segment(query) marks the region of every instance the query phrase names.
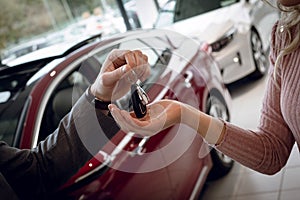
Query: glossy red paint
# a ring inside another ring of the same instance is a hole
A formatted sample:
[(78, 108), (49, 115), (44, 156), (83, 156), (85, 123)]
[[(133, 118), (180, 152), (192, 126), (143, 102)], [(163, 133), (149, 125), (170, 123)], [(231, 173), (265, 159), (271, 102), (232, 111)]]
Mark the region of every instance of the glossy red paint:
[[(182, 156), (170, 164), (163, 168), (149, 172), (141, 173), (133, 173), (116, 170), (117, 166), (122, 166), (126, 165), (132, 168), (139, 168), (139, 165), (143, 164), (147, 158), (133, 157), (129, 154), (134, 148), (126, 148), (126, 152), (118, 156), (117, 161), (113, 163), (103, 175), (98, 176), (88, 183), (78, 189), (72, 189), (68, 196), (70, 196), (75, 199), (79, 199), (85, 197), (85, 199), (92, 199), (96, 198), (103, 199), (109, 198), (114, 199), (122, 199), (126, 198), (135, 199), (155, 199), (159, 198), (166, 199), (188, 199), (192, 191), (196, 184), (197, 179), (205, 167), (206, 171), (202, 175), (203, 179), (198, 187), (199, 192), (210, 169), (212, 164), (208, 153), (204, 158), (197, 157), (201, 148), (207, 148), (206, 144), (202, 144), (202, 139), (197, 135)], [(161, 151), (163, 155), (169, 155), (161, 149), (173, 139), (170, 135), (170, 130), (158, 135), (149, 143), (145, 147), (147, 153), (155, 151)], [(95, 163), (94, 159), (81, 169), (77, 177), (84, 174), (84, 172), (89, 170), (90, 163)], [(179, 139), (182, 145), (182, 142), (186, 137), (184, 134)], [(70, 183), (66, 184), (74, 187), (74, 182)], [(63, 188), (68, 191), (68, 185)], [(174, 127), (174, 133), (178, 129)], [(186, 171), (190, 172), (188, 177)], [(189, 164), (193, 162), (193, 166)], [(174, 152), (174, 147), (171, 148)], [(135, 190), (139, 187), (138, 191)], [(190, 134), (188, 131), (186, 134)]]
[[(125, 148), (125, 152), (120, 155), (116, 158), (117, 162), (112, 163), (104, 174), (95, 178), (88, 184), (78, 189), (69, 189), (76, 184), (76, 179), (82, 176), (88, 171), (100, 165), (105, 162), (100, 155), (100, 162), (94, 159), (88, 162), (62, 189), (62, 191), (73, 191), (67, 193), (71, 198), (78, 199), (82, 198), (87, 199), (123, 199), (127, 198), (132, 199), (189, 199), (194, 189), (199, 193), (203, 185), (212, 165), (209, 153), (206, 153), (203, 157), (199, 157), (200, 151), (205, 151), (209, 152), (208, 147), (202, 140), (201, 137), (185, 126), (182, 130), (178, 132), (178, 127), (176, 126), (151, 138), (146, 144), (144, 150), (145, 154), (160, 150), (165, 157), (169, 157), (176, 150), (180, 149), (180, 145), (187, 148), (182, 150), (182, 155), (178, 155), (177, 159), (170, 163), (166, 164), (164, 168), (144, 173), (133, 173), (116, 170), (122, 166), (126, 166), (132, 169), (137, 168), (145, 162), (149, 158), (141, 156), (131, 156), (132, 151), (137, 147), (140, 138), (133, 138)], [(195, 56), (195, 61), (193, 61), (182, 70), (181, 77), (176, 79), (174, 83), (170, 84), (170, 90), (168, 98), (180, 99), (180, 101), (186, 102), (193, 106), (202, 105), (202, 101), (197, 99), (193, 99), (182, 85), (184, 82), (184, 71), (195, 70), (191, 63), (199, 61)], [(209, 90), (206, 83), (210, 78), (204, 79), (198, 77), (195, 81), (192, 82), (193, 90), (201, 99), (204, 90)], [(148, 92), (150, 99), (154, 99), (158, 94), (167, 80), (161, 79)], [(124, 133), (121, 132), (112, 139), (113, 143), (118, 144)], [(110, 154), (113, 148), (107, 146), (102, 150)], [(175, 144), (171, 145), (170, 149), (164, 152), (163, 148), (173, 143), (176, 136)], [(202, 178), (198, 186), (197, 183), (198, 177)], [(194, 134), (189, 141), (187, 135)], [(189, 176), (186, 176), (186, 171), (189, 171)], [(164, 79), (168, 79), (168, 74)], [(159, 162), (156, 157), (155, 161)], [(160, 177), (156, 181), (156, 177)], [(160, 183), (156, 183), (159, 179)], [(135, 188), (139, 188), (138, 192)], [(190, 101), (195, 100), (195, 102)]]

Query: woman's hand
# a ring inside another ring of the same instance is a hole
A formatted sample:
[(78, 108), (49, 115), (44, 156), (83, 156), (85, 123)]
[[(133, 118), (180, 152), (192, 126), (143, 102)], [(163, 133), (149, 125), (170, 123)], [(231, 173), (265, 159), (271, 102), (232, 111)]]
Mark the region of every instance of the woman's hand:
[(100, 72), (96, 80), (91, 87), (91, 92), (94, 96), (103, 101), (111, 101), (119, 98), (129, 91), (130, 86), (132, 83), (130, 82), (128, 77), (132, 75), (131, 69), (133, 70), (139, 79), (144, 80), (149, 76), (150, 72), (150, 68), (148, 62), (148, 57), (138, 50), (131, 51), (127, 50), (112, 50), (109, 54), (103, 64)]
[(181, 112), (181, 106), (180, 102), (175, 101), (171, 100), (163, 100), (147, 105), (147, 114), (144, 118), (140, 119), (136, 118), (133, 112), (130, 113), (126, 111), (121, 110), (115, 105), (108, 105), (112, 115), (121, 128), (125, 132), (134, 132), (144, 136), (150, 136), (154, 135), (162, 130), (167, 128), (175, 124), (180, 122)]

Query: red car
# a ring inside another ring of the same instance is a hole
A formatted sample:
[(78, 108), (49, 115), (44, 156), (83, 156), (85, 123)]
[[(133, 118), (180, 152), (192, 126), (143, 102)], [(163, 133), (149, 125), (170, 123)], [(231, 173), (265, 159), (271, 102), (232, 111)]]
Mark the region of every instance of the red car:
[[(199, 44), (193, 40), (171, 31), (151, 30), (142, 30), (129, 32), (106, 39), (102, 39), (93, 41), (87, 40), (73, 44), (65, 44), (57, 45), (31, 53), (9, 63), (10, 67), (2, 67), (0, 71), (0, 138), (10, 144), (20, 148), (33, 148), (56, 128), (61, 118), (68, 112), (75, 101), (95, 79), (106, 56), (113, 49), (140, 49), (148, 56), (151, 69), (151, 76), (141, 84), (150, 97), (151, 101), (167, 98), (174, 99), (187, 103), (209, 114), (226, 120), (230, 120), (230, 96), (222, 80), (217, 64), (210, 55), (201, 49)], [(64, 199), (194, 199), (199, 195), (203, 185), (207, 179), (214, 179), (225, 175), (233, 166), (234, 161), (215, 150), (208, 147), (198, 134), (186, 126), (179, 124), (149, 138), (140, 138), (133, 134), (126, 134), (121, 131), (114, 135), (94, 158), (89, 161), (57, 192), (56, 197)], [(117, 105), (127, 110), (131, 110), (130, 95), (126, 95), (116, 101)]]

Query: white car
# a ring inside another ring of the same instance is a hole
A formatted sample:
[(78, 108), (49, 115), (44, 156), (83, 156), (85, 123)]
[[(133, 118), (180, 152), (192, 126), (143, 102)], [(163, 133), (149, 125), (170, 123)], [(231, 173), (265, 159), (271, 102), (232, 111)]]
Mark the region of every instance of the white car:
[(155, 28), (165, 28), (173, 30), (198, 40), (207, 42), (211, 46), (212, 54), (219, 63), (221, 73), (225, 84), (231, 83), (249, 75), (256, 78), (262, 77), (267, 71), (268, 60), (266, 53), (269, 49), (270, 34), (273, 26), (280, 16), (277, 10), (261, 0), (169, 0), (160, 10), (157, 20), (155, 24)]

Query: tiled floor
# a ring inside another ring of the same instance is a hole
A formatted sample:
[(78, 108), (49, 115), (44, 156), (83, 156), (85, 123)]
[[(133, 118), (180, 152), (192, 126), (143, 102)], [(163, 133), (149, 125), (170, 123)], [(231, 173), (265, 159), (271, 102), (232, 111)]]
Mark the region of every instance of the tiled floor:
[(258, 173), (237, 163), (229, 174), (223, 178), (213, 182), (207, 184), (204, 189), (202, 195), (201, 200), (300, 200), (300, 163), (298, 147), (294, 146), (291, 156), (286, 166), (280, 172), (276, 174), (271, 176)]
[[(207, 184), (204, 188), (200, 198), (202, 200), (300, 200), (300, 155), (297, 146), (294, 146), (287, 164), (281, 171), (276, 174), (271, 176), (258, 173), (237, 163), (229, 174), (223, 178)], [(260, 107), (262, 101), (266, 79), (262, 79), (254, 82), (245, 81), (231, 87), (230, 91), (231, 91), (233, 99), (233, 110), (232, 122), (244, 128), (255, 129), (258, 123)]]

